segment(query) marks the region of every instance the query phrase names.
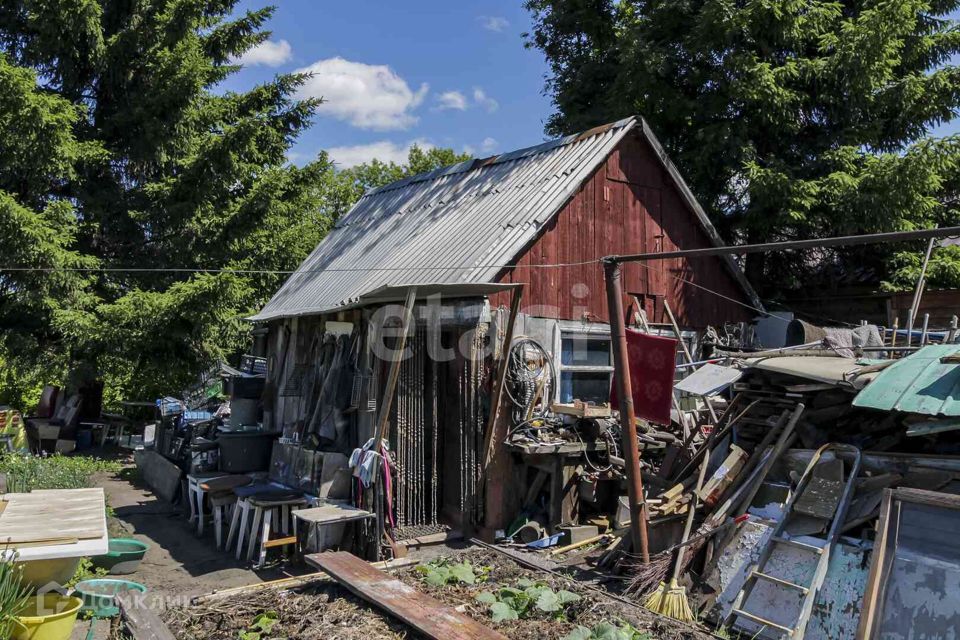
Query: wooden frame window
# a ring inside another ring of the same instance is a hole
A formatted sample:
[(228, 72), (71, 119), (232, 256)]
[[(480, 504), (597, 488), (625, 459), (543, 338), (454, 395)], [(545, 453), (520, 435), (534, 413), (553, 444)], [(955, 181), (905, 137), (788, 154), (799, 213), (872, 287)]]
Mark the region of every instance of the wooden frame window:
[(560, 380), (557, 386), (559, 402), (568, 403), (578, 400), (600, 403), (609, 402), (611, 384), (614, 370), (611, 347), (611, 338), (609, 332), (591, 331), (578, 332), (578, 331), (561, 329), (559, 336), (557, 367)]
[(956, 631), (955, 622), (960, 616), (960, 539), (955, 532), (960, 529), (960, 496), (916, 489), (899, 488), (885, 490), (877, 527), (877, 536), (872, 554), (857, 636), (866, 640), (886, 638), (952, 638)]

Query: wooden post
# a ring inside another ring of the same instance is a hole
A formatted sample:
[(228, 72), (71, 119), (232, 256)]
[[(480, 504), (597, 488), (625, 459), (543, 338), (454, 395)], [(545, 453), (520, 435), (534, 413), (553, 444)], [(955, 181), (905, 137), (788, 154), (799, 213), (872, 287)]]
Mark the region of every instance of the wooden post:
[(401, 324), (401, 334), (392, 355), (391, 366), (388, 376), (375, 432), (377, 436), (376, 446), (379, 452), (382, 447), (382, 440), (386, 437), (389, 415), (398, 380), (404, 352), (411, 323), (413, 319), (413, 309), (417, 291), (415, 286), (408, 291), (404, 307), (404, 312)]
[(631, 518), (631, 536), (634, 552), (639, 552), (643, 563), (649, 563), (649, 553), (646, 523), (647, 513), (642, 481), (631, 383), (629, 371), (624, 316), (621, 267), (616, 258), (604, 258), (604, 266), (615, 370), (619, 403), (623, 453), (628, 484)]
[[(499, 441), (496, 430), (503, 402), (506, 374), (509, 363), (509, 355), (515, 332), (515, 326), (524, 291), (524, 284), (516, 284), (513, 290), (508, 319), (501, 356), (496, 363), (491, 394), (490, 413), (486, 427), (479, 478), (477, 484), (480, 489), (475, 499), (483, 501), (482, 522), (489, 530), (491, 522), (501, 515), (496, 509), (504, 510), (503, 501), (496, 499), (506, 479), (499, 474), (491, 474), (491, 466), (497, 471), (501, 461), (496, 455), (496, 446)], [(509, 470), (509, 460), (503, 460)], [(495, 478), (499, 486), (493, 484)], [(475, 509), (470, 513), (476, 513)]]

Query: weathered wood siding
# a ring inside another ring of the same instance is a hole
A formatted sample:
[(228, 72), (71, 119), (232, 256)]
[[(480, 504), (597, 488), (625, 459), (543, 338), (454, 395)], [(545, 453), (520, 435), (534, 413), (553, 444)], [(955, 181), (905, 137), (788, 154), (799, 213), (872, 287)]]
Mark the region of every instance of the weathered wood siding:
[[(607, 160), (583, 186), (518, 259), (516, 268), (502, 272), (499, 282), (527, 284), (522, 311), (536, 316), (570, 320), (608, 321), (602, 266), (598, 263), (558, 268), (535, 268), (537, 264), (582, 263), (610, 255), (709, 247), (711, 242), (646, 141), (633, 134), (624, 139)], [(624, 291), (639, 296), (652, 322), (666, 322), (663, 310), (664, 297), (669, 302), (682, 326), (699, 329), (711, 324), (748, 319), (754, 315), (745, 307), (695, 286), (700, 286), (737, 301), (750, 302), (719, 257), (692, 259), (679, 259), (627, 264), (624, 271)], [(492, 297), (492, 305), (509, 305), (509, 292)], [(626, 309), (633, 300), (626, 299)]]

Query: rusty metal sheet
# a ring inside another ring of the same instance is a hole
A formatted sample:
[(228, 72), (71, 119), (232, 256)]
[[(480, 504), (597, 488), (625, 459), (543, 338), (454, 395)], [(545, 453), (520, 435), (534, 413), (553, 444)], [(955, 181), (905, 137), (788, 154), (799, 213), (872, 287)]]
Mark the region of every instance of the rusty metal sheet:
[(327, 573), (355, 595), (384, 610), (434, 640), (470, 639), (479, 640), (506, 640), (506, 637), (431, 597), (373, 567), (363, 560), (347, 552), (328, 552), (309, 555), (305, 558), (308, 563)]

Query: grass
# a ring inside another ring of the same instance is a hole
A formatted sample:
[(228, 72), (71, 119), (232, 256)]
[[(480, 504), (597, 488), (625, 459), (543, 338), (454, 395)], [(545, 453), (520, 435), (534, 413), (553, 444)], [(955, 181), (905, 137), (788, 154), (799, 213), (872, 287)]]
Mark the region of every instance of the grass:
[(40, 456), (16, 453), (7, 453), (0, 456), (0, 473), (7, 474), (7, 492), (23, 493), (39, 489), (74, 489), (92, 486), (92, 476), (99, 472), (109, 472), (118, 473), (122, 467), (119, 463), (88, 456), (75, 455), (67, 456), (56, 454), (49, 456)]

